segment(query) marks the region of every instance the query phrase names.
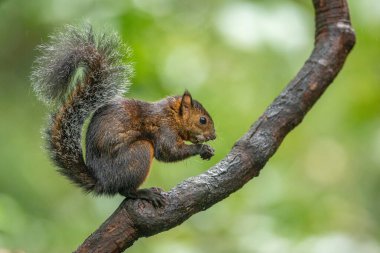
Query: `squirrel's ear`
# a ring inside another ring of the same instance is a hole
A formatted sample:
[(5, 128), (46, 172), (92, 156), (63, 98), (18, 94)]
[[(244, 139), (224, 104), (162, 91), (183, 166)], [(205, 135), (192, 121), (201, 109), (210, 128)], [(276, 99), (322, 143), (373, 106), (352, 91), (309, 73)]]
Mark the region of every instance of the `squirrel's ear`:
[(186, 89), (183, 95), (181, 100), (180, 111), (180, 115), (185, 115), (189, 114), (191, 109), (193, 105), (192, 97), (189, 91), (187, 90)]

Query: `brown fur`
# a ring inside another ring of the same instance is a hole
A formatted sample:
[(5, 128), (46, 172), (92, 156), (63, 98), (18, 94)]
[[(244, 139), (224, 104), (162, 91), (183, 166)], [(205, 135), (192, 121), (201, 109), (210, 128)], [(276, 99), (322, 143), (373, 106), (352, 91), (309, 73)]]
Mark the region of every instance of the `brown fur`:
[[(91, 173), (99, 184), (96, 188), (97, 193), (113, 194), (118, 192), (127, 195), (132, 192), (136, 192), (138, 187), (143, 183), (149, 172), (153, 157), (161, 161), (170, 162), (182, 160), (194, 155), (200, 154), (204, 159), (208, 159), (213, 155), (213, 151), (208, 145), (199, 143), (215, 138), (215, 132), (212, 119), (200, 103), (192, 99), (190, 93), (186, 92), (183, 96), (169, 97), (160, 101), (152, 103), (130, 99), (119, 100), (98, 109), (95, 113), (90, 123), (86, 139), (86, 162)], [(206, 118), (207, 123), (201, 125), (200, 117)], [(196, 144), (187, 145), (184, 141), (189, 141)]]

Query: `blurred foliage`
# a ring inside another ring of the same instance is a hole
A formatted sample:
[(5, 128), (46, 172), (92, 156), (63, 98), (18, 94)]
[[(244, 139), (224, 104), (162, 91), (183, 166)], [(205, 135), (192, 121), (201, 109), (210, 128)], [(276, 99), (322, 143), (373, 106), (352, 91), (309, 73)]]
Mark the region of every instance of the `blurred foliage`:
[[(37, 45), (47, 40), (49, 35), (64, 24), (75, 24), (88, 20), (96, 28), (105, 26), (120, 33), (123, 39), (134, 51), (135, 76), (128, 97), (150, 100), (157, 100), (168, 95), (181, 93), (186, 87), (209, 110), (216, 124), (218, 138), (213, 144), (217, 155), (210, 161), (203, 161), (196, 157), (173, 165), (154, 162), (151, 175), (145, 186), (159, 186), (167, 190), (186, 178), (201, 173), (224, 156), (237, 139), (247, 130), (302, 65), (311, 51), (313, 43), (313, 10), (310, 1), (273, 0), (269, 1), (191, 1), (157, 0), (111, 1), (89, 0), (80, 1), (2, 0), (0, 6), (0, 252), (71, 252), (111, 214), (123, 198), (96, 198), (84, 194), (56, 172), (43, 149), (40, 131), (45, 120), (46, 108), (37, 101), (30, 87), (29, 76)], [(380, 252), (380, 116), (380, 2), (376, 0), (350, 1), (352, 21), (357, 33), (358, 42), (339, 76), (298, 128), (290, 134), (259, 176), (238, 192), (206, 211), (196, 215), (177, 228), (148, 239), (141, 239), (127, 252), (175, 252), (179, 253), (210, 252), (346, 252)]]

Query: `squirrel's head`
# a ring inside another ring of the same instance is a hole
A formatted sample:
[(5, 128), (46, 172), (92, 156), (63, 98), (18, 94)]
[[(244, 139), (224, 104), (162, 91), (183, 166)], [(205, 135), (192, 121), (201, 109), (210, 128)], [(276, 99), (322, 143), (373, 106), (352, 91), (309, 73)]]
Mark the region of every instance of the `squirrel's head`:
[(185, 140), (189, 141), (193, 143), (200, 143), (215, 139), (216, 137), (213, 121), (211, 117), (201, 104), (197, 101), (192, 99), (191, 94), (186, 90), (183, 95), (180, 99), (179, 115), (183, 125), (183, 133)]

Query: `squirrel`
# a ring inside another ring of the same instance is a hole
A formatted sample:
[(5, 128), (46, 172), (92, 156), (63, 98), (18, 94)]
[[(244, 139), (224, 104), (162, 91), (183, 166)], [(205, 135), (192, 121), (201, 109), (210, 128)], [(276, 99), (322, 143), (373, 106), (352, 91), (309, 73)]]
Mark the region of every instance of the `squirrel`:
[[(213, 120), (203, 106), (186, 90), (182, 96), (169, 96), (157, 102), (148, 102), (122, 97), (129, 85), (132, 71), (130, 64), (123, 63), (125, 48), (117, 34), (108, 32), (94, 33), (90, 24), (79, 26), (68, 26), (50, 38), (50, 42), (39, 47), (40, 55), (34, 63), (31, 76), (32, 85), (38, 97), (50, 107), (49, 121), (43, 135), (47, 143), (46, 147), (59, 172), (86, 191), (99, 195), (111, 195), (120, 194), (131, 199), (141, 199), (149, 202), (155, 207), (162, 207), (166, 201), (160, 188), (139, 189), (149, 172), (153, 158), (165, 162), (175, 162), (197, 155), (208, 161), (214, 154), (214, 149), (205, 142), (216, 138)], [(85, 138), (85, 151), (82, 150), (82, 130), (87, 119), (90, 119)], [(187, 140), (192, 144), (186, 144)]]

